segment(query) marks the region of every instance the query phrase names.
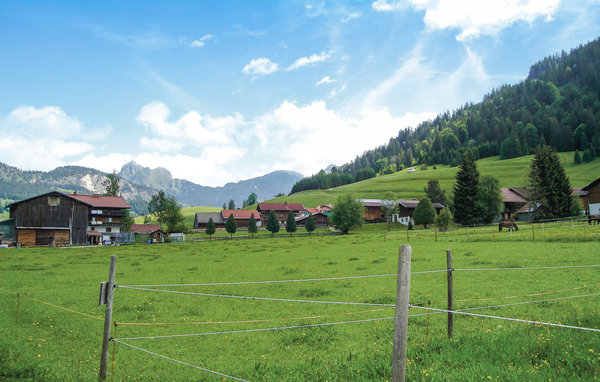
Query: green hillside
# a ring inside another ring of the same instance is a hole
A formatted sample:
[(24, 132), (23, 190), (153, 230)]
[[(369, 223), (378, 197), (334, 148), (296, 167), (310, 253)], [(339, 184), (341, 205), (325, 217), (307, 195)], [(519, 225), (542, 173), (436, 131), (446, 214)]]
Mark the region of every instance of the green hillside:
[[(343, 193), (351, 192), (358, 198), (383, 198), (386, 191), (393, 191), (399, 199), (421, 198), (424, 194), (424, 189), (429, 179), (438, 179), (442, 188), (449, 194), (455, 182), (455, 175), (458, 168), (440, 165), (434, 171), (431, 165), (424, 172), (418, 168), (416, 172), (409, 173), (407, 169), (390, 175), (381, 176), (363, 181), (326, 190), (309, 190), (270, 200), (274, 202), (299, 202), (309, 207), (334, 202), (337, 197)], [(512, 159), (500, 160), (498, 156), (478, 160), (477, 165), (481, 175), (492, 175), (499, 179), (501, 187), (518, 187), (526, 185), (528, 181), (529, 166), (533, 156), (529, 155)], [(600, 157), (589, 163), (574, 164), (572, 151), (558, 154), (569, 178), (573, 187), (583, 187), (600, 176)]]
[[(197, 206), (195, 207), (188, 207), (182, 208), (182, 212), (184, 221), (184, 224), (188, 227), (192, 227), (194, 222), (195, 214), (199, 212), (218, 212), (222, 209), (218, 207), (209, 207)], [(142, 224), (144, 221), (144, 216), (140, 216), (135, 218), (135, 224)], [(157, 223), (153, 218), (150, 222)]]

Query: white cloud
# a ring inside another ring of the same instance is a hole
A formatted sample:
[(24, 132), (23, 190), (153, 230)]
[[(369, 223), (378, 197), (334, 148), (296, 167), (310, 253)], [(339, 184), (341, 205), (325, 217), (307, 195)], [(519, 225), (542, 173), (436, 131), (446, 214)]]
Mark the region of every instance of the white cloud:
[(77, 118), (68, 116), (61, 108), (54, 106), (47, 106), (38, 109), (32, 106), (20, 106), (13, 110), (6, 118), (5, 123), (15, 129), (19, 130), (22, 134), (33, 137), (37, 136), (41, 133), (51, 133), (54, 138), (68, 138), (81, 133), (82, 127)]
[(210, 34), (207, 34), (197, 40), (195, 40), (190, 43), (190, 47), (194, 47), (201, 48), (205, 46), (205, 42), (208, 40), (213, 38), (214, 36)]
[[(459, 42), (485, 35), (494, 35), (518, 21), (533, 22), (539, 18), (543, 18), (546, 22), (551, 21), (553, 16), (556, 11), (561, 0), (509, 0), (505, 1), (489, 0), (409, 0), (412, 7), (419, 11), (425, 11), (424, 22), (428, 29), (433, 30), (456, 29), (460, 31), (456, 38)], [(405, 1), (376, 0), (371, 7), (377, 11), (386, 12), (404, 10), (407, 5)]]
[(315, 84), (317, 85), (315, 86), (319, 86), (325, 84), (329, 84), (334, 82), (336, 81), (332, 80), (329, 76), (325, 76)]
[(259, 74), (264, 75), (272, 73), (278, 71), (278, 64), (271, 61), (267, 58), (257, 58), (259, 59), (254, 59), (248, 64), (243, 67), (243, 72), (247, 74)]
[(380, 12), (389, 12), (399, 10), (406, 8), (406, 3), (405, 1), (401, 1), (393, 0), (389, 3), (388, 0), (378, 0), (372, 3), (372, 8), (377, 11)]
[(127, 154), (115, 153), (111, 153), (101, 156), (97, 156), (94, 152), (86, 155), (74, 163), (76, 165), (93, 168), (106, 172), (111, 172), (115, 169), (119, 171), (125, 163), (127, 163), (134, 159), (133, 155)]
[(346, 17), (341, 20), (342, 23), (346, 23), (354, 19), (360, 18), (362, 15), (362, 13), (360, 12), (352, 12), (348, 14), (347, 13)]
[(326, 61), (332, 56), (328, 52), (323, 52), (319, 54), (313, 54), (307, 57), (302, 57), (295, 61), (287, 70), (294, 70), (306, 66)]

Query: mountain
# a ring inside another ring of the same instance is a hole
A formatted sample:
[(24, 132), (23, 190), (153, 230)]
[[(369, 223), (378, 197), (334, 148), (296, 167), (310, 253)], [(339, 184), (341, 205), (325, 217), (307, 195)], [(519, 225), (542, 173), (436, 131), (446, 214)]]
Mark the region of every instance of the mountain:
[(402, 130), (387, 143), (359, 155), (352, 161), (338, 167), (335, 173), (328, 174), (324, 171), (300, 180), (292, 187), (292, 193), (308, 190), (327, 189), (394, 172), (419, 164), (456, 166), (467, 149), (472, 152), (476, 159), (497, 156), (504, 160), (531, 154), (538, 144), (547, 144), (560, 152), (581, 151), (589, 161), (600, 154), (600, 38), (588, 43), (566, 52), (547, 57), (531, 66), (528, 77), (517, 84), (501, 86), (483, 97), (482, 102), (467, 104), (454, 111), (440, 114), (435, 119), (423, 122), (416, 127)]
[[(293, 184), (303, 176), (299, 173), (284, 171), (278, 171), (259, 177), (234, 183), (229, 183), (222, 187), (209, 187), (198, 185), (184, 179), (173, 179), (169, 171), (163, 168), (151, 169), (140, 166), (133, 161), (123, 166), (119, 175), (121, 179), (119, 183), (122, 196), (137, 214), (145, 214), (148, 201), (161, 189), (173, 196), (184, 206), (213, 206), (218, 207), (232, 199), (241, 206), (243, 201), (254, 191), (258, 196), (259, 201), (283, 192), (289, 192)], [(106, 173), (95, 169), (78, 166), (63, 166), (47, 172), (39, 171), (24, 171), (0, 162), (0, 199), (16, 201), (25, 199), (55, 190), (69, 193), (75, 191), (82, 194), (103, 193), (105, 188), (102, 184), (106, 179)]]
[(173, 195), (180, 203), (190, 206), (210, 206), (219, 207), (233, 199), (237, 206), (241, 207), (242, 203), (252, 192), (257, 193), (257, 200), (265, 200), (281, 193), (288, 193), (294, 183), (303, 177), (300, 173), (289, 171), (275, 171), (260, 177), (240, 181), (236, 183), (228, 183), (221, 187), (202, 186), (183, 179), (172, 178), (170, 172), (163, 168), (151, 169), (141, 166), (133, 161), (124, 165), (118, 175), (126, 180), (159, 190), (163, 190), (168, 194)]

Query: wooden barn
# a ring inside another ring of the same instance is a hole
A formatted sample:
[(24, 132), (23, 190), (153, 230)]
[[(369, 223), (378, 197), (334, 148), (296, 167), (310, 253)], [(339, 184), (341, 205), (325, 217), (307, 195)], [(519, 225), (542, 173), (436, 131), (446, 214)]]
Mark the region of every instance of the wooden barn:
[(225, 222), (221, 213), (222, 212), (211, 212), (207, 213), (196, 213), (194, 223), (193, 230), (205, 230), (207, 225), (210, 218), (212, 218), (215, 225), (217, 229), (225, 227)]
[(101, 241), (111, 241), (113, 236), (119, 234), (125, 225), (120, 220), (127, 212), (130, 207), (123, 198), (94, 195), (88, 195), (66, 194), (55, 191), (10, 204), (10, 219), (14, 219), (16, 231), (16, 242), (26, 246), (73, 245), (94, 244)]
[[(392, 221), (401, 223), (407, 225), (409, 222), (414, 225), (415, 224), (413, 216), (415, 210), (420, 200), (414, 199), (410, 200), (398, 200), (398, 212), (392, 217)], [(439, 215), (440, 211), (445, 208), (444, 206), (439, 203), (432, 203), (437, 215)]]
[(14, 219), (16, 231), (16, 241), (22, 245), (27, 246), (72, 245), (87, 244), (88, 205), (63, 193), (55, 191), (10, 204), (10, 219)]
[[(323, 212), (315, 212), (317, 213), (312, 213), (312, 216), (317, 227), (327, 227), (329, 224), (329, 215)], [(304, 227), (308, 218), (311, 215), (305, 215), (296, 218), (296, 222), (298, 227)]]
[(585, 211), (587, 215), (600, 215), (600, 177), (592, 182), (581, 189), (581, 197)]
[(377, 199), (362, 199), (361, 202), (364, 208), (364, 215), (363, 215), (365, 222), (386, 222), (385, 214), (382, 208), (383, 204), (381, 200)]
[(145, 240), (150, 240), (151, 243), (160, 243), (164, 242), (165, 237), (166, 233), (162, 230), (159, 224), (132, 224), (130, 228), (132, 232), (136, 234), (141, 236)]

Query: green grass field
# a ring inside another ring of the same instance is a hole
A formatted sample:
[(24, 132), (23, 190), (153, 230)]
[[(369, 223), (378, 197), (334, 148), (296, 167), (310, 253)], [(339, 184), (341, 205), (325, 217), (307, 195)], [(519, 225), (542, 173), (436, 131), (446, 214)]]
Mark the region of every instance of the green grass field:
[[(124, 288), (128, 285), (202, 283), (301, 279), (367, 275), (396, 274), (399, 244), (412, 245), (412, 272), (445, 269), (447, 248), (453, 251), (454, 268), (514, 268), (597, 264), (600, 227), (565, 222), (532, 226), (521, 224), (518, 233), (498, 232), (491, 227), (460, 229), (438, 234), (437, 242), (433, 230), (402, 231), (385, 232), (386, 224), (367, 225), (359, 232), (343, 236), (287, 237), (92, 248), (23, 248), (0, 250), (0, 380), (96, 380), (99, 366), (104, 307), (98, 305), (99, 282), (107, 280), (110, 255), (117, 255), (117, 284), (113, 320), (117, 321), (117, 339), (180, 334), (219, 333), (210, 335), (130, 340), (126, 343), (204, 368), (251, 381), (369, 381), (390, 379), (394, 320), (385, 320), (273, 331), (238, 333), (221, 332), (394, 317), (394, 307), (320, 304), (285, 301), (266, 301), (153, 292)], [(446, 315), (434, 314), (409, 319), (407, 380), (599, 380), (600, 362), (599, 333), (475, 317), (455, 316), (455, 339), (446, 339)], [(550, 301), (470, 311), (487, 314), (600, 329), (600, 279), (597, 268), (570, 268), (562, 269), (454, 272), (455, 309), (459, 309), (545, 300)], [(268, 284), (155, 287), (166, 290), (198, 293), (294, 299), (389, 304), (395, 303), (396, 281), (394, 276), (371, 278)], [(220, 377), (119, 344), (115, 346), (114, 380), (181, 380), (222, 381)], [(430, 273), (411, 276), (411, 303), (446, 307), (446, 273)], [(411, 307), (411, 316), (425, 312)]]
[[(351, 192), (359, 198), (383, 198), (387, 190), (395, 193), (399, 199), (421, 198), (424, 194), (424, 189), (429, 179), (438, 179), (441, 187), (445, 189), (447, 194), (451, 193), (458, 167), (438, 166), (435, 171), (431, 165), (424, 172), (417, 168), (417, 172), (408, 173), (407, 169), (391, 175), (382, 176), (328, 190), (319, 190), (305, 191), (288, 196), (283, 196), (272, 200), (276, 202), (298, 202), (310, 207), (328, 203), (334, 203), (337, 197), (343, 193)], [(492, 175), (499, 179), (501, 187), (521, 187), (528, 184), (529, 165), (534, 156), (530, 155), (507, 160), (500, 160), (498, 156), (477, 160), (477, 165), (481, 175)], [(562, 163), (573, 187), (582, 187), (588, 184), (600, 176), (600, 157), (591, 162), (575, 165), (573, 161), (573, 152), (559, 153)]]

